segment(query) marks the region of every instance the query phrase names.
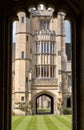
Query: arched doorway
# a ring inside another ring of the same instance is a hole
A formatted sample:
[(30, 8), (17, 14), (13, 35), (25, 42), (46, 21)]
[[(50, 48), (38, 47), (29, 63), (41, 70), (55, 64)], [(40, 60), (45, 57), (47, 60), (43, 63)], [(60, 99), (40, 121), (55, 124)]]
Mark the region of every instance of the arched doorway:
[(36, 97), (36, 114), (53, 114), (54, 112), (54, 100), (52, 96), (45, 93), (43, 94), (42, 94)]

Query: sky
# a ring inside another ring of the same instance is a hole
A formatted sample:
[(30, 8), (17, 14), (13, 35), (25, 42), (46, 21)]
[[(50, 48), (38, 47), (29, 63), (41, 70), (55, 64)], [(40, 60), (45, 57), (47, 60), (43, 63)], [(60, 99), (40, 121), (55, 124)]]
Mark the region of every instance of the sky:
[(16, 22), (14, 22), (13, 25), (13, 42), (16, 42), (16, 34), (15, 36), (16, 30)]
[(67, 20), (65, 20), (65, 27), (66, 39), (66, 43), (70, 43), (71, 41), (71, 31), (70, 22)]
[[(66, 43), (70, 43), (71, 39), (70, 41), (71, 37), (70, 39), (71, 35), (70, 37), (71, 32), (70, 27), (70, 22), (67, 20), (65, 20), (65, 27), (66, 39)], [(14, 21), (13, 26), (13, 42), (16, 42), (16, 35), (15, 37), (16, 29), (16, 23)]]

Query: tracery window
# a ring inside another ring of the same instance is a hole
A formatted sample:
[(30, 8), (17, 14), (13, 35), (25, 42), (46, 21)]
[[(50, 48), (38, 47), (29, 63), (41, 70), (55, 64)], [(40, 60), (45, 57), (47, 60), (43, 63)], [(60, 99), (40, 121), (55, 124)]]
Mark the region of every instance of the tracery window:
[(44, 21), (46, 20), (42, 21), (44, 20), (40, 20), (39, 24), (40, 23), (39, 29), (40, 27), (40, 30), (49, 30), (50, 28), (50, 21)]
[(54, 42), (48, 42), (43, 41), (39, 42), (36, 42), (36, 53), (54, 53), (54, 49), (55, 45)]
[(49, 78), (54, 78), (55, 76), (55, 66), (51, 65), (53, 66), (45, 65), (40, 65), (42, 66), (38, 65), (36, 67), (36, 77), (39, 78), (37, 77), (42, 78), (44, 77)]
[(21, 17), (21, 23), (24, 23), (24, 17)]

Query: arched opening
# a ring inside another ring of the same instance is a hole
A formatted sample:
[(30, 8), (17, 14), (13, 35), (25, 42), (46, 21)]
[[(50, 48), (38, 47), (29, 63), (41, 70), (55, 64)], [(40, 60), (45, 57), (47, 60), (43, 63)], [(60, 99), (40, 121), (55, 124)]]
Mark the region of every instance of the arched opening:
[(54, 101), (53, 97), (47, 94), (41, 94), (43, 95), (39, 95), (37, 98), (36, 96), (36, 114), (53, 114), (54, 112), (54, 103), (53, 99)]

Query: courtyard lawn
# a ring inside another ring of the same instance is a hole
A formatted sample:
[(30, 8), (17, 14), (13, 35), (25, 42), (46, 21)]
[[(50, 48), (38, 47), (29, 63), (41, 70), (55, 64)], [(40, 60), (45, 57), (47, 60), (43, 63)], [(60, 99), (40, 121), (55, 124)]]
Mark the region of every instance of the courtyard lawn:
[(71, 130), (72, 128), (72, 116), (70, 115), (34, 115), (30, 116), (13, 116), (12, 119), (12, 130)]

